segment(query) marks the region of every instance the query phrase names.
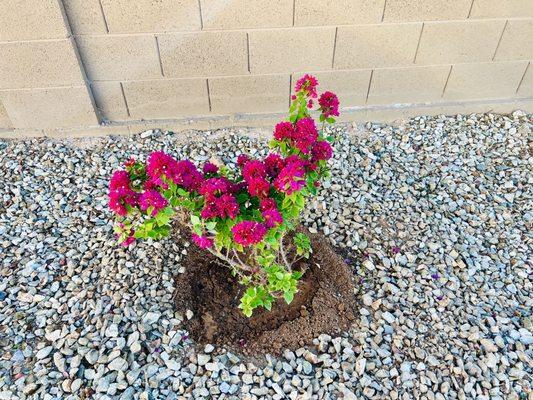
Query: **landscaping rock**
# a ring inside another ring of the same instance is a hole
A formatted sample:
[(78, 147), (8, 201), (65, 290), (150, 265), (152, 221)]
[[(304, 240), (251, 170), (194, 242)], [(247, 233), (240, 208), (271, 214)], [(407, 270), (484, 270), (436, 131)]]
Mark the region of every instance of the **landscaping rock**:
[(199, 164), (213, 156), (233, 167), (240, 152), (263, 156), (267, 148), (265, 140), (248, 138), (258, 130), (241, 128), (174, 134), (156, 129), (144, 135), (105, 138), (0, 140), (0, 321), (0, 400), (93, 398), (97, 400), (134, 399), (252, 398), (283, 399), (363, 398), (374, 399), (521, 399), (531, 391), (533, 349), (531, 255), (531, 116), (516, 111), (513, 115), (480, 114), (415, 118), (395, 124), (341, 124), (327, 133), (336, 137), (331, 180), (323, 185), (302, 218), (309, 231), (324, 233), (349, 265), (356, 279), (355, 296), (361, 306), (349, 330), (333, 337), (321, 334), (314, 342), (278, 357), (243, 358), (224, 348), (195, 347), (182, 321), (198, 318), (193, 312), (177, 313), (173, 307), (174, 277), (188, 268), (181, 264), (189, 248), (173, 239), (137, 242), (127, 249), (117, 246), (107, 208), (107, 184), (112, 171), (131, 156), (144, 160), (150, 151), (165, 150), (181, 158), (191, 158)]

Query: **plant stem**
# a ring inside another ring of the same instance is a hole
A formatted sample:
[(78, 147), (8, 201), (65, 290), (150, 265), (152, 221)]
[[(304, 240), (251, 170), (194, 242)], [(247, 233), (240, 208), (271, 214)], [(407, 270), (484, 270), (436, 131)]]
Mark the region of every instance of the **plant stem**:
[(291, 264), (289, 263), (287, 259), (283, 242), (284, 238), (284, 236), (283, 235), (280, 241), (280, 252), (284, 263), (286, 267), (289, 272), (292, 272)]

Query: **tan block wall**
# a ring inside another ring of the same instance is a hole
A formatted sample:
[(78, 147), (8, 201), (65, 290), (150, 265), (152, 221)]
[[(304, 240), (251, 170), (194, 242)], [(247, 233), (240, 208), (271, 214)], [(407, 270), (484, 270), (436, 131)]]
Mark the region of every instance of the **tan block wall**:
[(391, 120), (420, 113), (435, 114), (491, 110), (508, 111), (518, 108), (533, 112), (533, 0), (527, 0), (321, 0), (48, 0), (5, 0), (0, 2), (0, 135), (11, 137), (19, 135), (48, 135), (67, 136), (128, 133), (151, 128), (207, 127), (230, 125), (269, 125), (285, 113), (289, 103), (291, 87), (304, 72), (316, 74), (323, 89), (338, 92), (343, 110), (343, 120)]

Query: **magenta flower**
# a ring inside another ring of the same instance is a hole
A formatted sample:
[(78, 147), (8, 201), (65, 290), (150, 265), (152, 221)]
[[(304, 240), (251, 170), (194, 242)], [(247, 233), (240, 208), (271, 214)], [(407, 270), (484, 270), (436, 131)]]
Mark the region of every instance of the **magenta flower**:
[(307, 97), (315, 98), (317, 97), (317, 93), (316, 88), (318, 86), (318, 82), (316, 78), (306, 73), (303, 77), (298, 80), (295, 86), (295, 91), (298, 92), (302, 90), (306, 91), (307, 93), (306, 92)]
[(110, 180), (109, 187), (111, 191), (119, 189), (130, 189), (130, 176), (128, 172), (122, 170), (118, 170), (113, 173), (113, 174)]
[(236, 199), (233, 195), (226, 193), (219, 197), (214, 197), (205, 203), (204, 207), (201, 212), (200, 216), (204, 219), (209, 219), (217, 217), (223, 218), (227, 217), (233, 219), (240, 213), (239, 206)]
[(243, 166), (242, 174), (244, 178), (247, 182), (256, 179), (264, 179), (266, 176), (266, 168), (264, 163), (260, 161), (256, 160), (250, 160)]
[(237, 163), (240, 168), (243, 168), (244, 166), (250, 159), (246, 154), (240, 154), (237, 159)]
[(205, 203), (204, 207), (201, 212), (200, 215), (202, 219), (210, 219), (214, 218), (218, 216), (218, 209), (214, 199), (213, 201)]
[(333, 151), (330, 144), (326, 141), (317, 141), (313, 146), (311, 151), (312, 157), (312, 161), (316, 162), (317, 161), (330, 159), (332, 157)]
[(266, 168), (267, 174), (271, 177), (275, 177), (283, 167), (284, 166), (284, 162), (281, 156), (275, 153), (271, 153), (264, 159), (264, 163)]
[(205, 236), (200, 236), (194, 233), (192, 235), (192, 239), (196, 245), (200, 247), (201, 248), (205, 249), (209, 248), (213, 246), (214, 242), (213, 240)]
[(201, 183), (198, 192), (204, 196), (208, 201), (212, 201), (213, 199), (231, 191), (233, 186), (227, 178), (223, 177), (214, 177), (205, 180)]
[(275, 200), (271, 198), (265, 198), (260, 200), (260, 210), (263, 211), (269, 210), (272, 209), (277, 209), (277, 204)]
[(323, 115), (327, 118), (331, 116), (339, 116), (339, 101), (337, 95), (331, 92), (327, 91), (320, 96), (318, 101), (322, 111)]
[(197, 170), (195, 166), (191, 161), (187, 160), (183, 160), (175, 163), (170, 177), (174, 183), (183, 187), (188, 190), (195, 190), (199, 187), (202, 182), (203, 178), (202, 174)]
[(150, 154), (147, 160), (146, 170), (149, 176), (153, 179), (154, 183), (159, 185), (163, 182), (162, 178), (164, 177), (170, 180), (175, 170), (177, 161), (175, 160), (169, 155), (161, 151), (157, 151)]
[(318, 137), (318, 131), (315, 124), (314, 120), (311, 118), (303, 118), (298, 121), (296, 125), (296, 131), (293, 137), (293, 142), (294, 146), (298, 148), (302, 153), (307, 154), (309, 153), (311, 147), (316, 141)]
[(286, 164), (274, 181), (274, 186), (276, 189), (289, 195), (301, 189), (305, 186), (305, 162), (297, 157), (290, 156), (287, 160)]
[(223, 218), (227, 217), (234, 220), (239, 213), (239, 206), (236, 199), (233, 195), (229, 194), (223, 194), (220, 198), (216, 199), (216, 207), (218, 215)]
[(267, 228), (272, 228), (282, 223), (283, 222), (283, 218), (281, 214), (277, 209), (273, 208), (272, 209), (268, 209), (262, 212), (262, 215), (265, 221), (264, 224)]
[(293, 124), (290, 122), (285, 121), (278, 123), (275, 127), (274, 134), (274, 138), (279, 141), (286, 139), (290, 139), (293, 137), (295, 129), (294, 128)]
[(248, 181), (248, 189), (249, 193), (252, 197), (256, 197), (263, 198), (268, 196), (270, 188), (269, 182), (262, 178), (254, 178)]
[(149, 208), (153, 207), (151, 214), (151, 216), (155, 216), (159, 211), (167, 206), (168, 202), (158, 191), (154, 190), (150, 190), (143, 193), (140, 197), (139, 203), (142, 210), (145, 211)]
[(135, 206), (138, 204), (139, 194), (128, 188), (118, 188), (120, 189), (110, 191), (109, 196), (109, 208), (118, 215), (123, 216), (127, 215), (127, 206)]
[(130, 236), (123, 241), (123, 242), (119, 244), (124, 247), (127, 247), (135, 241), (135, 237), (133, 235), (134, 231), (132, 229), (133, 233), (131, 233), (131, 236)]
[(208, 162), (204, 164), (203, 169), (203, 173), (206, 174), (215, 174), (218, 172), (219, 168), (214, 164), (210, 162)]
[(260, 242), (264, 237), (267, 231), (265, 227), (261, 224), (255, 221), (243, 221), (238, 223), (232, 228), (232, 232), (233, 236), (235, 242), (244, 246), (254, 245)]

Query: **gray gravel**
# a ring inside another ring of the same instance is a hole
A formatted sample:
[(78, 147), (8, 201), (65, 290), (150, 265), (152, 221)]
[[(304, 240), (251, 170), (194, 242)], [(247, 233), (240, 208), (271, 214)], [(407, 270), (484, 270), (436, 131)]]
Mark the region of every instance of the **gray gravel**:
[(136, 137), (62, 141), (44, 140), (0, 141), (0, 399), (170, 399), (187, 398), (248, 399), (264, 398), (283, 399), (532, 399), (532, 250), (531, 246), (532, 198), (531, 117), (517, 111), (512, 116), (478, 115), (413, 119), (398, 125), (338, 126), (332, 179), (323, 189), (305, 219), (311, 231), (323, 231), (337, 246), (349, 248), (361, 305), (359, 321), (342, 337), (319, 336), (309, 347), (286, 352), (278, 359), (268, 356), (255, 364), (218, 347), (196, 348), (182, 328), (182, 321), (195, 315), (180, 316), (172, 310), (173, 274), (184, 271), (180, 261), (185, 251), (170, 240), (139, 243), (126, 250), (115, 246), (106, 204), (106, 185), (112, 170), (130, 156), (144, 157), (151, 150), (162, 149), (203, 162), (213, 156), (234, 164), (238, 152), (265, 153), (265, 142), (245, 136), (253, 132), (241, 129), (194, 133), (193, 143), (167, 132), (152, 131)]

